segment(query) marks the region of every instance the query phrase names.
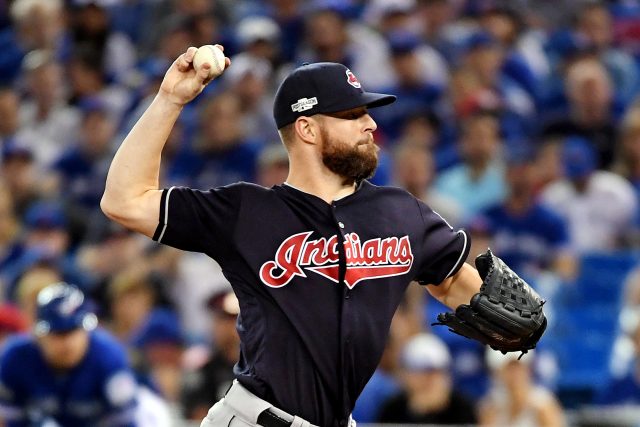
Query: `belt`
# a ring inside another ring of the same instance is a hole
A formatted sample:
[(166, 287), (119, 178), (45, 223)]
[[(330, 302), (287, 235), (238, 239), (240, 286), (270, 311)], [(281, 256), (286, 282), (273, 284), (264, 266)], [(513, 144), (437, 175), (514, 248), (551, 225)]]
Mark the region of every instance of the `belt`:
[(258, 424), (264, 427), (290, 427), (292, 423), (280, 417), (272, 412), (268, 409), (260, 413), (257, 419), (257, 424)]

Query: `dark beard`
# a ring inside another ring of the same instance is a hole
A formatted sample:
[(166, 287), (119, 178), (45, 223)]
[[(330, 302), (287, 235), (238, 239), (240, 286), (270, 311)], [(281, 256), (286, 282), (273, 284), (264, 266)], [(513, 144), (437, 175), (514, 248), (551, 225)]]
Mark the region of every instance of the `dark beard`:
[(323, 141), (322, 158), (324, 165), (332, 172), (344, 178), (343, 185), (350, 185), (372, 177), (377, 167), (378, 163), (377, 153), (379, 149), (374, 143), (363, 139), (364, 147), (362, 147), (358, 144), (351, 146), (341, 140), (331, 139), (325, 129), (321, 129)]

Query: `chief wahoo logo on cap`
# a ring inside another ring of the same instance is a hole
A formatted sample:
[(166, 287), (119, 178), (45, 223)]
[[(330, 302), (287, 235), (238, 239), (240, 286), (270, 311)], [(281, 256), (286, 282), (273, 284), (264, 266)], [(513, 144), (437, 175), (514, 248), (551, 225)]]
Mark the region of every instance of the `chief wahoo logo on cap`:
[(346, 72), (347, 78), (347, 82), (352, 86), (356, 88), (361, 88), (361, 84), (360, 83), (353, 72), (347, 68)]

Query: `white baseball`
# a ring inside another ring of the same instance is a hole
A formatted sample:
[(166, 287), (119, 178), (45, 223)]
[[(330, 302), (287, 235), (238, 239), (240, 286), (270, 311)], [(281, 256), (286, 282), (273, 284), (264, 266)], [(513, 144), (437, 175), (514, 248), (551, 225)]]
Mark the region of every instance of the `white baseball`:
[(193, 58), (193, 65), (196, 70), (198, 70), (202, 67), (204, 63), (209, 63), (211, 66), (209, 73), (209, 78), (213, 78), (219, 76), (224, 70), (226, 65), (224, 53), (217, 47), (213, 45), (205, 45), (198, 48)]

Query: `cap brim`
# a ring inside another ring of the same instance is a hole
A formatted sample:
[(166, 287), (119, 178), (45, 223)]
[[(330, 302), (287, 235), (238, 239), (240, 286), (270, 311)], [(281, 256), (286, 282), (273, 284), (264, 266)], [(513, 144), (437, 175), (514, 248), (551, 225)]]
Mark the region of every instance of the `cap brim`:
[(387, 94), (373, 93), (369, 93), (367, 92), (363, 94), (362, 98), (366, 101), (363, 105), (369, 108), (374, 108), (383, 106), (388, 105), (396, 101), (396, 96)]
[(327, 114), (336, 113), (349, 110), (360, 107), (374, 108), (384, 106), (392, 103), (396, 100), (396, 96), (387, 94), (364, 92), (355, 97), (351, 97), (348, 102), (341, 102), (340, 105), (329, 106), (322, 111), (318, 111), (316, 114)]

